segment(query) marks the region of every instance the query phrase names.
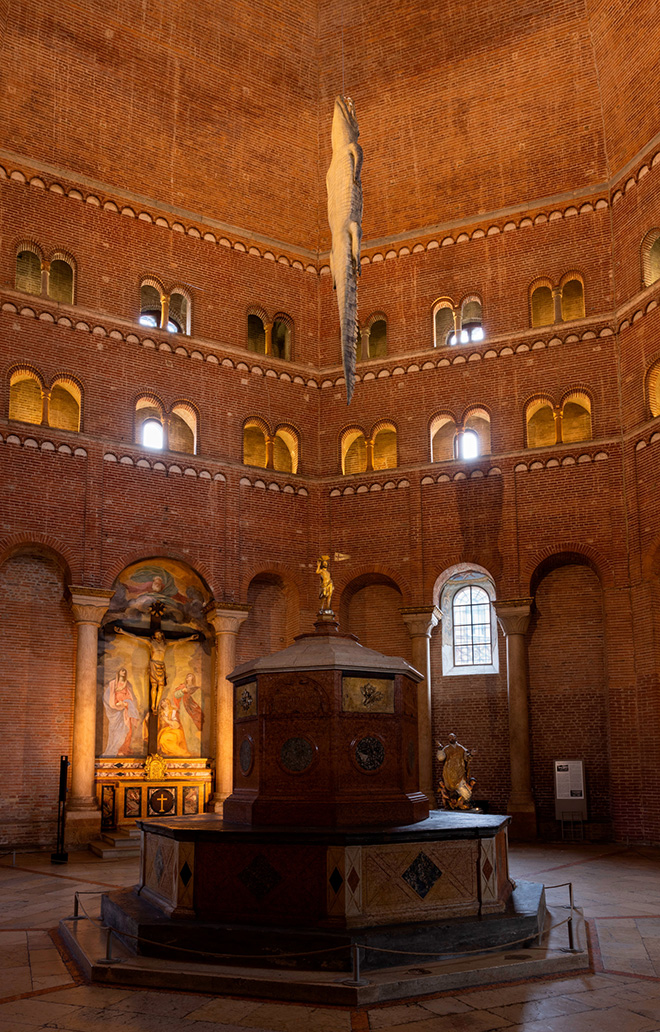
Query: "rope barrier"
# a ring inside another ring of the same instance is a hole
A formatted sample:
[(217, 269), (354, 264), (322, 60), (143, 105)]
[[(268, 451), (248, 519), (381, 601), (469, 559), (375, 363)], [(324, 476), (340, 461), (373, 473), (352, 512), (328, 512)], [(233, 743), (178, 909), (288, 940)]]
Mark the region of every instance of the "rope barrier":
[[(113, 958), (111, 954), (111, 938), (113, 934), (121, 940), (129, 939), (166, 950), (170, 950), (208, 959), (234, 961), (284, 959), (315, 956), (349, 950), (353, 953), (354, 978), (349, 984), (364, 984), (359, 977), (359, 950), (406, 957), (433, 957), (439, 960), (456, 959), (489, 952), (506, 950), (530, 940), (529, 935), (488, 947), (443, 954), (436, 951), (408, 951), (355, 943), (323, 948), (312, 951), (247, 954), (228, 954), (188, 948), (148, 939), (126, 931), (119, 933), (88, 913), (79, 896), (84, 895), (101, 895), (103, 890), (81, 890), (74, 893), (74, 916), (70, 920), (79, 920), (78, 909), (82, 910), (84, 917), (100, 929), (107, 932), (105, 961), (121, 962), (121, 958)], [(575, 908), (571, 905), (571, 914), (563, 920), (541, 931), (539, 940), (566, 924), (569, 930), (569, 950), (574, 952), (572, 921)], [(527, 946), (528, 951), (547, 952), (565, 952), (565, 947)], [(546, 886), (552, 888), (571, 886), (571, 904), (572, 900), (572, 882), (557, 886)]]

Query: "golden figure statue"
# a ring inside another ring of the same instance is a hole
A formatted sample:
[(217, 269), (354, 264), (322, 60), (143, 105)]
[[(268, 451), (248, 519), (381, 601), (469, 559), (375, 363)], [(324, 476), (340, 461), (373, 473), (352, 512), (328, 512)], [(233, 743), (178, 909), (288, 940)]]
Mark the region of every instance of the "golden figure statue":
[(150, 703), (152, 712), (157, 714), (166, 682), (165, 654), (168, 646), (176, 646), (190, 641), (199, 640), (200, 634), (195, 634), (169, 642), (166, 639), (162, 631), (158, 630), (154, 632), (152, 636), (148, 638), (130, 633), (118, 626), (114, 626), (115, 633), (125, 635), (150, 649), (149, 663)]
[(442, 780), (439, 786), (439, 792), (442, 802), (442, 808), (468, 810), (473, 808), (470, 804), (476, 779), (470, 776), (470, 764), (472, 753), (457, 741), (456, 735), (452, 733), (446, 746), (438, 745), (437, 759), (443, 762), (442, 773)]
[(330, 572), (328, 568), (329, 556), (323, 555), (318, 558), (315, 572), (321, 577), (321, 583), (319, 593), (319, 597), (322, 603), (321, 608), (321, 612), (331, 612), (331, 602), (334, 586)]

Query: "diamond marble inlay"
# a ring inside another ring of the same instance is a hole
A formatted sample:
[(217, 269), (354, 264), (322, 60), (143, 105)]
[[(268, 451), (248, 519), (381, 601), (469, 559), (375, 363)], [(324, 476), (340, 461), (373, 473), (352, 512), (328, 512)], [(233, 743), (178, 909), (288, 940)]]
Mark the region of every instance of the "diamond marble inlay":
[(442, 872), (424, 852), (420, 852), (414, 860), (402, 875), (403, 879), (408, 883), (421, 899), (425, 898), (436, 882), (442, 876)]
[(350, 872), (347, 879), (348, 884), (352, 892), (355, 892), (360, 881), (360, 878), (355, 868), (353, 867)]
[(493, 872), (493, 868), (491, 863), (488, 857), (485, 862), (482, 866), (482, 872), (486, 880), (489, 881)]
[(184, 886), (187, 887), (189, 883), (193, 873), (186, 861), (180, 871), (180, 877), (183, 882)]
[(331, 875), (330, 874), (329, 882), (334, 892), (338, 893), (344, 880), (341, 874), (336, 866), (335, 867)]
[(251, 894), (258, 900), (264, 899), (281, 881), (282, 877), (263, 854), (258, 854), (237, 877), (243, 883)]

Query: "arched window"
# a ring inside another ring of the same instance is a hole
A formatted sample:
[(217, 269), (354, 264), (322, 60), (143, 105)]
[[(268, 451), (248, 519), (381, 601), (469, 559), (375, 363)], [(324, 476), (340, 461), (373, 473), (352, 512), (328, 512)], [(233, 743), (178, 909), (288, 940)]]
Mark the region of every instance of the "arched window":
[(651, 367), (649, 372), (647, 381), (648, 387), (648, 399), (650, 412), (652, 417), (657, 417), (660, 413), (660, 360)]
[(36, 251), (24, 249), (18, 252), (16, 260), (16, 269), (15, 284), (16, 290), (40, 296), (42, 290), (41, 257)]
[(9, 419), (38, 425), (42, 423), (43, 411), (42, 385), (36, 374), (29, 370), (18, 370), (10, 377), (9, 404)]
[(642, 243), (641, 253), (642, 261), (642, 280), (644, 286), (649, 286), (660, 279), (660, 228), (654, 228), (646, 234)]
[(191, 307), (190, 298), (180, 289), (174, 288), (169, 297), (169, 310), (167, 328), (169, 332), (177, 332), (188, 335), (190, 332), (190, 325)]
[(341, 441), (342, 472), (346, 475), (365, 472), (367, 468), (367, 452), (366, 439), (363, 431), (358, 428), (351, 428), (343, 433)]
[(496, 615), (492, 604), (495, 594), (493, 583), (484, 571), (459, 566), (447, 580), (441, 592), (440, 605), (442, 613), (442, 665), (443, 675), (460, 675), (498, 673), (499, 667)]
[(438, 301), (434, 308), (434, 347), (442, 347), (449, 343), (449, 338), (454, 335), (455, 327), (454, 306), (450, 298), (443, 298)]
[[(462, 446), (463, 450), (462, 459), (475, 458), (480, 455), (491, 454), (491, 426), (490, 415), (485, 409), (477, 408), (467, 413), (463, 421), (464, 430)], [(466, 447), (470, 453), (465, 452)], [(469, 435), (474, 435), (471, 439)]]
[(565, 398), (562, 405), (561, 416), (561, 424), (562, 440), (565, 444), (592, 439), (591, 402), (587, 395), (581, 392), (573, 392)]
[(477, 342), (483, 340), (485, 336), (482, 319), (482, 304), (480, 298), (476, 295), (465, 298), (461, 307), (461, 318), (460, 343), (466, 343), (470, 341)]
[(243, 464), (251, 466), (267, 468), (268, 453), (265, 427), (261, 421), (256, 419), (250, 419), (244, 424), (243, 435)]
[(135, 438), (137, 443), (149, 448), (162, 449), (166, 447), (166, 443), (164, 430), (163, 407), (157, 399), (151, 396), (144, 396), (136, 401), (135, 426)]
[(585, 314), (584, 288), (582, 280), (574, 274), (570, 273), (561, 281), (561, 312), (563, 321), (572, 321), (584, 318)]
[(188, 403), (178, 403), (173, 406), (168, 419), (168, 450), (192, 454), (196, 454), (197, 418), (194, 409)]
[(161, 302), (162, 288), (157, 288), (152, 282), (146, 282), (141, 285), (140, 292), (140, 312), (139, 323), (144, 326), (156, 328), (160, 327), (161, 321)]
[(296, 473), (298, 466), (298, 452), (299, 448), (297, 432), (290, 427), (284, 425), (276, 430), (273, 440), (273, 467), (276, 471)]
[(272, 329), (272, 335), (271, 352), (274, 357), (290, 361), (291, 355), (292, 321), (286, 316), (277, 315), (274, 319)]
[(163, 426), (161, 422), (154, 418), (148, 418), (142, 423), (141, 432), (141, 444), (145, 447), (158, 450), (162, 450), (164, 445), (164, 439)]
[(387, 355), (387, 321), (383, 318), (375, 318), (369, 324), (369, 331), (368, 354), (369, 359), (384, 357)]
[(397, 467), (397, 433), (395, 427), (391, 424), (382, 424), (376, 431), (373, 436), (373, 469), (377, 470), (393, 468)]
[(48, 423), (50, 427), (78, 432), (80, 428), (81, 394), (79, 387), (71, 380), (56, 380), (51, 389), (48, 406)]
[(552, 287), (549, 281), (542, 281), (532, 287), (530, 295), (530, 319), (532, 327), (539, 327), (553, 324), (555, 320), (554, 309), (554, 303)]
[(58, 302), (66, 304), (73, 304), (74, 296), (74, 270), (70, 262), (62, 258), (57, 257), (51, 260), (48, 277), (48, 296)]
[(437, 415), (432, 421), (430, 426), (431, 448), (431, 461), (436, 462), (454, 459), (454, 441), (456, 434), (456, 423), (452, 416), (447, 414)]
[(479, 457), (479, 440), (478, 436), (474, 430), (465, 430), (461, 433), (456, 435), (454, 444), (456, 457), (462, 460), (470, 460)]
[(261, 317), (255, 314), (249, 314), (247, 320), (248, 349), (259, 354), (265, 354), (266, 350), (266, 337), (264, 321)]
[(532, 448), (552, 446), (556, 444), (557, 438), (556, 422), (553, 403), (548, 398), (538, 398), (528, 402), (525, 412), (527, 447)]

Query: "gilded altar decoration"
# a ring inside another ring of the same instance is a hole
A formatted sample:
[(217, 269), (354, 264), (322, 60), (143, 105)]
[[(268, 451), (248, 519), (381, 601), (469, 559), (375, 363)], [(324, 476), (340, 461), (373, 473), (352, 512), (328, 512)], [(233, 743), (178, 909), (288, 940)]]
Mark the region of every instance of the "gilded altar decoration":
[(321, 577), (321, 582), (319, 592), (319, 597), (321, 601), (321, 613), (327, 613), (332, 612), (331, 606), (331, 602), (334, 589), (334, 584), (329, 569), (329, 555), (322, 555), (317, 560), (316, 573)]
[(163, 757), (156, 753), (148, 756), (145, 762), (145, 775), (148, 781), (156, 781), (163, 780), (167, 775), (167, 764)]
[(470, 774), (470, 764), (472, 753), (458, 742), (455, 734), (451, 733), (447, 745), (443, 746), (438, 742), (437, 759), (443, 763), (442, 770), (442, 779), (439, 786), (439, 793), (442, 809), (464, 810), (474, 809), (471, 802), (475, 780)]
[(377, 678), (364, 675), (362, 676), (343, 676), (342, 681), (342, 711), (348, 712), (394, 713), (394, 679)]

